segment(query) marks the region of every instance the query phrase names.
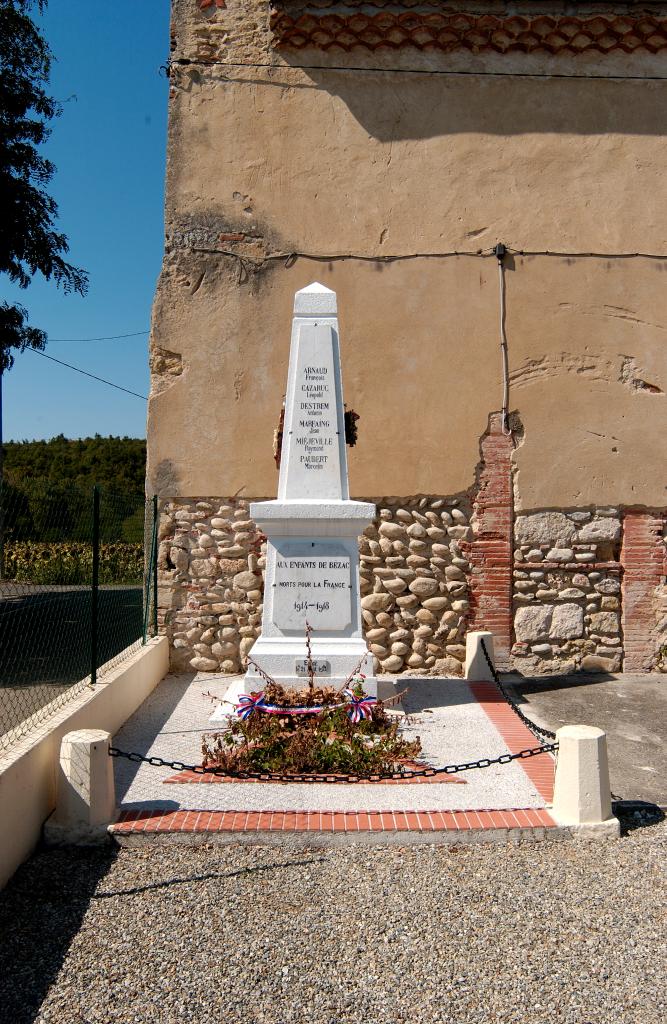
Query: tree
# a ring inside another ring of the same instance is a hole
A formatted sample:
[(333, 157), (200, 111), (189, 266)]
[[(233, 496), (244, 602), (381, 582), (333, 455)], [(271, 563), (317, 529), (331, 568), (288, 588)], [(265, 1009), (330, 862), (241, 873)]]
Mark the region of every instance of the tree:
[[(61, 113), (61, 106), (46, 93), (52, 56), (49, 48), (29, 15), (36, 8), (41, 14), (48, 0), (0, 0), (0, 208), (4, 217), (0, 239), (0, 271), (25, 290), (37, 272), (66, 290), (84, 294), (87, 288), (87, 273), (66, 262), (63, 257), (69, 250), (66, 236), (56, 231), (57, 204), (45, 189), (55, 170), (53, 164), (39, 153), (38, 148), (49, 136), (48, 123)], [(28, 324), (28, 313), (21, 304), (0, 303), (0, 579), (4, 574), (4, 529), (2, 409), (2, 376), (14, 363), (13, 350), (44, 349), (46, 342), (45, 332)]]
[(96, 483), (118, 494), (142, 495), (144, 490), (146, 449), (146, 440), (117, 437), (102, 437), (68, 440), (62, 434), (47, 440), (5, 443), (5, 480), (22, 490), (26, 481), (42, 481), (48, 486), (62, 480), (70, 487), (88, 490)]
[[(48, 124), (61, 113), (61, 107), (47, 92), (52, 53), (29, 15), (32, 10), (43, 11), (47, 0), (0, 0), (0, 208), (3, 212), (3, 229), (0, 233), (0, 272), (25, 289), (37, 272), (67, 292), (85, 293), (88, 279), (84, 271), (69, 264), (63, 257), (69, 250), (67, 236), (56, 231), (57, 205), (45, 189), (55, 170), (53, 164), (39, 153), (38, 148), (50, 135)], [(28, 325), (28, 313), (22, 305), (3, 302), (0, 306), (0, 376), (14, 364), (13, 350), (44, 349), (46, 342), (46, 332)]]

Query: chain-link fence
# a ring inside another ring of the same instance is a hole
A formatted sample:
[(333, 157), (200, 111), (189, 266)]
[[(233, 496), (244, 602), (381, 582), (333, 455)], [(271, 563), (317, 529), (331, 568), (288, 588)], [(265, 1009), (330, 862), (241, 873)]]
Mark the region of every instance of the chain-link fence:
[(0, 490), (0, 750), (9, 746), (85, 686), (94, 684), (156, 632), (156, 501), (140, 495), (114, 493), (100, 487), (85, 490), (51, 482), (27, 482), (18, 486), (5, 483)]

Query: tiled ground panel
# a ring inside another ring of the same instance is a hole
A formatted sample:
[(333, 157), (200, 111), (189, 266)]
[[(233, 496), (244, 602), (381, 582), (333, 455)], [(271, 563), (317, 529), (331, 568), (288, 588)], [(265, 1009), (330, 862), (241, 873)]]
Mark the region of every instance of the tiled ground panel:
[[(269, 832), (292, 833), (333, 833), (448, 832), (452, 833), (485, 830), (529, 830), (555, 827), (555, 822), (544, 808), (514, 808), (491, 810), (424, 810), (334, 811), (164, 810), (148, 809), (124, 810), (111, 830), (118, 835), (157, 833), (246, 833)], [(505, 741), (510, 752), (537, 746), (538, 741), (510, 708), (492, 683), (478, 682), (468, 684), (477, 701)], [(553, 794), (554, 760), (548, 753), (522, 760), (518, 762), (545, 801), (550, 802)]]
[(236, 811), (217, 812), (205, 811), (176, 811), (172, 812), (128, 811), (122, 813), (120, 821), (113, 827), (113, 831), (120, 834), (166, 832), (194, 833), (199, 832), (343, 832), (348, 833), (406, 831), (433, 832), (445, 831), (456, 832), (475, 830), (508, 829), (529, 829), (551, 827), (555, 824), (546, 810), (529, 808), (487, 811), (396, 811), (374, 812), (353, 811), (347, 812), (290, 812), (282, 811), (260, 812)]

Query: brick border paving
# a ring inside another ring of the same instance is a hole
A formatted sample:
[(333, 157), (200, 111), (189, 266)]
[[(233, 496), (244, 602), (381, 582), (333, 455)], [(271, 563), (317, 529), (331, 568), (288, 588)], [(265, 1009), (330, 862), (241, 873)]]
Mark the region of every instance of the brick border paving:
[[(538, 746), (538, 740), (522, 722), (503, 698), (493, 683), (487, 682), (469, 682), (469, 686), (476, 699), (505, 741), (511, 753), (516, 753), (523, 749)], [(537, 790), (547, 803), (551, 803), (553, 799), (555, 764), (554, 759), (548, 752), (529, 758), (523, 759), (518, 762)]]
[(175, 833), (264, 832), (320, 832), (343, 833), (408, 831), (429, 832), (462, 832), (474, 830), (532, 830), (537, 828), (554, 827), (555, 823), (547, 811), (540, 808), (514, 808), (502, 810), (430, 811), (404, 811), (400, 810), (339, 812), (333, 811), (208, 811), (186, 810), (169, 811), (133, 810), (122, 812), (120, 820), (110, 828), (114, 834), (171, 832)]
[[(495, 831), (530, 834), (539, 829), (558, 827), (544, 808), (509, 808), (498, 810), (423, 810), (339, 811), (157, 810), (122, 810), (118, 821), (109, 830), (118, 837), (146, 834), (209, 834), (296, 833), (343, 834), (412, 832), (417, 833), (459, 833)], [(491, 682), (468, 682), (471, 692), (513, 753), (536, 744), (535, 737), (513, 712)], [(518, 762), (542, 797), (548, 802), (552, 801), (555, 764), (550, 754), (544, 753)]]

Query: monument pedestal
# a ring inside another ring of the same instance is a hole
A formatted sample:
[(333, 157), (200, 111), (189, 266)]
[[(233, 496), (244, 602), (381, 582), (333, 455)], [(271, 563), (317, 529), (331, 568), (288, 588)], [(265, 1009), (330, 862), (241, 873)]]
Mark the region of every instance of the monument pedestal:
[[(362, 634), (359, 580), (358, 537), (374, 518), (375, 508), (373, 504), (349, 500), (349, 496), (336, 298), (335, 293), (316, 283), (296, 293), (295, 297), (278, 495), (278, 500), (250, 503), (250, 514), (267, 537), (267, 548), (262, 632), (249, 654), (262, 670), (286, 687), (300, 689), (308, 683), (306, 624), (312, 629), (310, 643), (317, 685), (342, 685), (356, 669), (366, 676), (364, 688), (371, 695), (376, 695), (372, 658)], [(245, 689), (257, 690), (264, 684), (251, 662), (245, 678)]]
[[(376, 510), (372, 504), (347, 500), (334, 501), (279, 500), (251, 504), (251, 515), (268, 539), (262, 631), (250, 654), (265, 671), (284, 686), (301, 687), (308, 676), (305, 641), (306, 621), (312, 629), (311, 650), (318, 684), (341, 686), (360, 662), (359, 671), (366, 676), (365, 691), (376, 696), (372, 657), (362, 636), (359, 585), (358, 537), (373, 519)], [(257, 671), (250, 664), (246, 678), (248, 685), (257, 683)]]

